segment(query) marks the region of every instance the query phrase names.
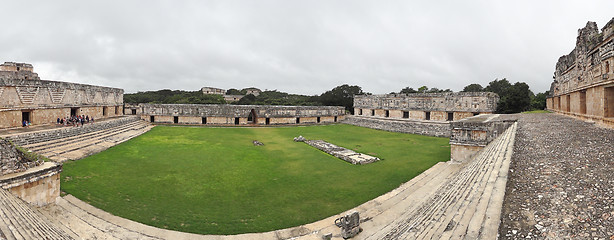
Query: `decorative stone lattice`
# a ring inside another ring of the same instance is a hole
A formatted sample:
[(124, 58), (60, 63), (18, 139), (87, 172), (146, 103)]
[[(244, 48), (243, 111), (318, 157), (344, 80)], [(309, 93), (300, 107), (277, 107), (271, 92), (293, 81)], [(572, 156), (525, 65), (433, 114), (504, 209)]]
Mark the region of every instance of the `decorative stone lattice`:
[(335, 145), (321, 140), (304, 140), (304, 142), (311, 146), (316, 148), (336, 157), (353, 164), (358, 164), (362, 165), (381, 160), (379, 158), (360, 153), (357, 153), (351, 150), (341, 147)]
[(39, 87), (23, 87), (19, 86), (21, 87), (16, 87), (16, 89), (18, 93), (20, 99), (23, 104), (32, 104), (34, 101), (35, 97), (39, 91)]
[(61, 103), (64, 97), (66, 90), (61, 88), (55, 88), (49, 87), (48, 89), (50, 93), (51, 99), (53, 103), (57, 104)]

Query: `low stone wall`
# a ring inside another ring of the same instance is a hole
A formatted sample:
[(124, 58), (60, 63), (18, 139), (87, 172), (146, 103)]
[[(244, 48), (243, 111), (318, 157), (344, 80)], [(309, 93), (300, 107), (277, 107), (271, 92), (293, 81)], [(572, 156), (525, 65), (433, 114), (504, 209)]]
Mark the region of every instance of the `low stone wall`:
[(392, 119), (369, 117), (351, 116), (347, 116), (343, 122), (349, 124), (364, 127), (388, 131), (423, 135), (441, 137), (450, 137), (450, 129), (449, 122), (419, 121), (414, 120)]
[(469, 160), (478, 152), (485, 147), (517, 121), (510, 116), (504, 117), (497, 114), (489, 114), (487, 115), (481, 115), (453, 122), (450, 123), (451, 129), (450, 143), (451, 147), (451, 160), (461, 162)]

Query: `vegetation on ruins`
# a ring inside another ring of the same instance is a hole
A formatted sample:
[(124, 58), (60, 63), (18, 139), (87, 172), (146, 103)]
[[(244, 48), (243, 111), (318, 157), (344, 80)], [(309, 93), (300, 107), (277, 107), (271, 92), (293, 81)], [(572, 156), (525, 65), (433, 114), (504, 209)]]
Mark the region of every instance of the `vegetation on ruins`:
[(427, 86), (423, 86), (419, 88), (417, 89), (419, 90), (414, 90), (413, 88), (409, 87), (403, 88), (399, 93), (403, 94), (416, 93), (438, 93), (447, 92), (451, 92), (453, 91), (449, 89), (441, 90), (443, 89), (434, 88), (430, 88), (430, 90)]
[[(227, 95), (246, 95), (238, 101), (231, 104), (244, 105), (279, 105), (302, 106), (344, 106), (347, 111), (353, 112), (353, 95), (364, 94), (360, 86), (352, 86), (344, 84), (322, 94), (311, 96), (295, 94), (291, 94), (274, 90), (267, 90), (262, 92), (257, 96), (250, 94), (246, 94), (249, 88), (240, 90), (236, 89), (230, 89), (226, 91)], [(204, 94), (200, 91), (164, 90), (155, 91), (141, 92), (129, 94), (124, 94), (124, 103), (150, 103), (183, 104), (226, 104), (222, 95), (208, 94)]]
[(221, 104), (226, 103), (221, 95), (206, 95), (199, 91), (192, 91), (172, 90), (164, 89), (166, 90), (152, 91), (140, 92), (129, 94), (124, 94), (124, 103), (150, 103), (173, 104)]
[(531, 91), (526, 83), (522, 82), (517, 82), (512, 84), (505, 78), (500, 80), (496, 79), (490, 82), (489, 85), (483, 88), (480, 84), (470, 84), (464, 87), (463, 92), (493, 92), (498, 94), (500, 98), (497, 107), (497, 113), (516, 113), (533, 110), (541, 110), (545, 109), (546, 103), (546, 96), (548, 95), (548, 91), (536, 95)]
[[(394, 189), (440, 161), (448, 161), (450, 154), (449, 139), (388, 132), (342, 124), (303, 127), (259, 128), (207, 128), (158, 126), (138, 137), (100, 153), (78, 161), (64, 163), (61, 181), (62, 190), (112, 214), (161, 228), (205, 234), (232, 234), (269, 231), (317, 221), (352, 208)], [(352, 150), (378, 157), (383, 160), (366, 165), (353, 165), (293, 139), (300, 135), (312, 139), (321, 139)], [(262, 142), (264, 146), (253, 146), (253, 139)]]

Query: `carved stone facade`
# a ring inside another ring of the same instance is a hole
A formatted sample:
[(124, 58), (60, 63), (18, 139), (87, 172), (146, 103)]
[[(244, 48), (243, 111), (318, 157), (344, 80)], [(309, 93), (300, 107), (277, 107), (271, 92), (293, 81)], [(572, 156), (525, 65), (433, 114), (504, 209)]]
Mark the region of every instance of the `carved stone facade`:
[(0, 128), (17, 127), (22, 126), (23, 120), (27, 121), (33, 125), (55, 123), (57, 118), (66, 117), (73, 115), (87, 115), (97, 119), (121, 115), (123, 111), (123, 89), (54, 81), (39, 80), (37, 74), (32, 72), (32, 66), (28, 64), (18, 64), (4, 63), (0, 72)]
[(198, 124), (247, 125), (246, 124), (268, 125), (287, 124), (306, 124), (329, 123), (338, 122), (344, 119), (345, 115), (345, 108), (336, 106), (281, 106), (259, 105), (225, 105), (203, 104), (133, 104), (125, 106), (125, 114), (140, 115), (142, 119), (150, 122), (159, 123)]
[(579, 29), (575, 47), (570, 53), (559, 58), (554, 74), (554, 79), (550, 89), (551, 96), (547, 100), (547, 109), (552, 111), (577, 117), (582, 119), (594, 121), (609, 126), (614, 126), (614, 17), (602, 28), (600, 32), (595, 22), (588, 22), (584, 28)]
[(359, 116), (375, 117), (397, 119), (404, 119), (426, 121), (453, 121), (481, 114), (493, 113), (496, 109), (497, 103), (499, 98), (497, 94), (489, 92), (460, 92), (458, 93), (425, 93), (403, 94), (369, 95), (363, 95), (355, 96), (354, 101), (354, 115)]

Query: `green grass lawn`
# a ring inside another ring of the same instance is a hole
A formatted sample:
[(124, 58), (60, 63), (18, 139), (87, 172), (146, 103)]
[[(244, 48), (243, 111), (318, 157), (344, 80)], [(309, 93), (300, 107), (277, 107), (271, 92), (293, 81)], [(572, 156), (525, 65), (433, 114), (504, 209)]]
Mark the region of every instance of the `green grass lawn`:
[[(78, 161), (65, 163), (61, 181), (62, 190), (97, 207), (116, 215), (157, 227), (203, 234), (232, 234), (268, 231), (301, 225), (319, 220), (352, 208), (396, 188), (438, 162), (448, 160), (450, 155), (449, 139), (382, 131), (342, 124), (299, 127), (256, 128), (215, 128), (158, 126), (138, 137), (100, 153)], [(363, 153), (379, 157), (381, 161), (362, 166), (350, 164), (302, 143), (293, 142), (292, 138), (300, 135), (312, 139), (321, 139)], [(253, 146), (252, 140), (263, 142), (265, 146)]]

